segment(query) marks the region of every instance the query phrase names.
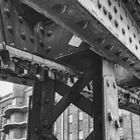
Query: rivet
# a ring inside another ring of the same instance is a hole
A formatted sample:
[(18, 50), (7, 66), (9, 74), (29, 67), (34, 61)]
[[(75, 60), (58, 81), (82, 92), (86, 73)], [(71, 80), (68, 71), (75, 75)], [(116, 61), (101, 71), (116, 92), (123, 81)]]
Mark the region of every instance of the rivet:
[(105, 38), (101, 37), (97, 39), (96, 42), (100, 44), (102, 44), (104, 42)]
[(98, 1), (98, 8), (101, 9), (102, 7), (101, 3)]
[(113, 83), (113, 88), (116, 89), (116, 85), (117, 84)]
[(46, 48), (46, 52), (50, 52), (52, 47), (51, 46), (48, 46), (47, 50)]
[(77, 22), (77, 24), (80, 28), (85, 29), (86, 29), (88, 25), (88, 21), (79, 21), (81, 22)]
[(119, 118), (119, 122), (122, 123), (123, 121), (123, 117), (121, 115)]
[(43, 27), (42, 26), (40, 27), (39, 28), (42, 34), (44, 34), (45, 31)]
[(110, 13), (108, 13), (109, 20), (112, 20), (112, 14)]
[(56, 5), (52, 7), (52, 9), (61, 14), (62, 14), (66, 11), (67, 7), (65, 4), (56, 4)]
[(130, 59), (127, 57), (123, 58), (122, 60), (126, 62), (127, 61)]
[(21, 35), (20, 35), (23, 40), (26, 40), (26, 36), (24, 32), (22, 32)]
[(115, 127), (117, 130), (120, 126), (119, 122), (116, 120), (115, 121)]
[(40, 74), (36, 74), (36, 78), (41, 79), (41, 75)]
[(9, 25), (8, 24), (7, 29), (10, 33), (13, 33), (13, 29), (11, 25)]
[(34, 42), (34, 37), (32, 36), (31, 35), (30, 40), (33, 44)]
[(109, 87), (109, 83), (110, 82), (106, 81), (107, 87)]
[(9, 18), (10, 14), (10, 10), (8, 8), (4, 8), (4, 12)]
[(52, 31), (48, 31), (47, 35), (49, 38), (52, 34)]
[(108, 119), (110, 122), (113, 121), (113, 117), (111, 112), (109, 111), (107, 115), (108, 117)]
[(23, 20), (24, 21), (22, 17), (20, 15), (18, 18), (20, 23), (23, 24)]
[(122, 52), (119, 52), (115, 53), (116, 56), (120, 57), (122, 54)]
[(43, 41), (41, 40), (39, 40), (39, 43), (41, 47), (44, 47)]
[(111, 51), (113, 49), (113, 45), (108, 45), (104, 47), (107, 51)]

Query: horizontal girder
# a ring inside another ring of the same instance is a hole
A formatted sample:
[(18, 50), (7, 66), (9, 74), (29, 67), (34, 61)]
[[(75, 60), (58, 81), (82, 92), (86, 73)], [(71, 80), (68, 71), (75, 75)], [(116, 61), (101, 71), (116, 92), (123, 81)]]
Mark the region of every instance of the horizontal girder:
[(84, 1), (86, 0), (61, 0), (61, 2), (56, 0), (48, 1), (50, 0), (36, 1), (37, 2), (25, 0), (21, 0), (21, 5), (26, 5), (33, 9), (37, 11), (41, 14), (51, 19), (67, 29), (71, 32), (81, 37), (81, 39), (88, 43), (91, 47), (90, 49), (104, 57), (121, 65), (127, 69), (131, 71), (139, 78), (140, 76), (139, 72), (140, 70), (139, 64), (140, 56), (140, 51), (139, 28), (127, 10), (121, 2), (108, 0), (96, 0), (92, 1), (90, 0)]

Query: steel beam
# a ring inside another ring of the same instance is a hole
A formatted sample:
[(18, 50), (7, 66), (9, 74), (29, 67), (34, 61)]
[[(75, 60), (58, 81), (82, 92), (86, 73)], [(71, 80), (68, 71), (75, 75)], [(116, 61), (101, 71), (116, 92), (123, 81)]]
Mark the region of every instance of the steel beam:
[(38, 56), (22, 50), (5, 45), (7, 46), (4, 46), (4, 44), (0, 43), (0, 50), (2, 50), (7, 49), (5, 50), (9, 51), (10, 57), (12, 58), (14, 57), (22, 59), (25, 61), (28, 61), (35, 64), (39, 64), (41, 66), (45, 66), (52, 69), (58, 69), (60, 71), (67, 72), (72, 74), (76, 74), (74, 68), (71, 68), (67, 66), (65, 66), (57, 62), (56, 63), (54, 59), (52, 62), (52, 60), (41, 58), (43, 57)]
[(119, 140), (119, 123), (118, 104), (118, 97), (117, 88), (113, 72), (113, 66), (112, 64), (107, 62), (108, 61), (101, 60), (98, 69), (99, 69), (98, 76), (97, 78), (93, 80), (93, 84), (94, 88), (93, 87), (94, 97), (93, 107), (94, 109), (94, 139), (99, 140), (97, 139), (104, 140), (108, 140), (110, 139)]
[(140, 72), (139, 74), (140, 66), (139, 68), (140, 53), (139, 28), (123, 4), (117, 1), (103, 0), (104, 1), (98, 0), (93, 0), (95, 1), (87, 0), (88, 1), (82, 0), (61, 0), (61, 2), (56, 0), (48, 1), (50, 0), (35, 1), (21, 0), (21, 5), (25, 5), (37, 11), (41, 14), (51, 19), (62, 26), (67, 29), (71, 32), (81, 37), (81, 39), (91, 45), (91, 50), (112, 61), (118, 63), (135, 74), (140, 79)]
[[(139, 104), (140, 106), (140, 100), (137, 94), (136, 93), (132, 93), (129, 91), (122, 88), (118, 87), (118, 98), (119, 108), (122, 109), (129, 111), (135, 114), (140, 115), (139, 108), (140, 108)], [(88, 114), (89, 116), (93, 117), (94, 111), (92, 107), (92, 105), (95, 100), (93, 98), (93, 102), (88, 99), (82, 95), (80, 95), (76, 101), (72, 103), (79, 108), (84, 112)], [(70, 91), (70, 87), (64, 84), (64, 83), (57, 80), (55, 80), (55, 88), (56, 92), (60, 94), (62, 96), (66, 96), (64, 95)], [(86, 103), (86, 107), (85, 105)], [(94, 93), (93, 94), (94, 96)]]
[[(91, 108), (92, 106), (92, 102), (88, 99), (84, 97), (84, 96), (80, 94), (77, 99), (76, 101), (72, 102), (73, 104), (84, 112), (88, 114), (88, 115), (92, 117), (93, 116)], [(62, 96), (65, 96), (66, 93), (70, 92), (71, 88), (63, 83), (57, 80), (56, 82), (55, 80), (55, 88), (56, 92)]]
[(31, 140), (37, 140), (44, 139), (53, 140), (57, 140), (53, 135), (52, 126), (50, 126), (46, 131), (45, 127), (48, 122), (46, 121), (45, 120), (48, 113), (53, 107), (54, 105), (55, 93), (54, 86), (54, 82), (51, 80), (44, 81), (42, 82), (37, 79), (36, 78), (33, 90), (33, 95), (32, 104), (31, 115), (29, 125), (29, 130), (28, 139)]

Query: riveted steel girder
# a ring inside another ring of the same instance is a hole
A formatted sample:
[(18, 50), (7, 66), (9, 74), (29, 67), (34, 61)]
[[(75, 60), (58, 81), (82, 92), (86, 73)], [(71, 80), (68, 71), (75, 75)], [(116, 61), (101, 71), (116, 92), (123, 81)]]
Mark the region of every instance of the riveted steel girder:
[(118, 1), (104, 0), (103, 1), (99, 0), (93, 0), (95, 1), (89, 0), (60, 0), (62, 1), (54, 0), (44, 0), (40, 1), (26, 0), (21, 0), (20, 3), (36, 10), (41, 14), (53, 20), (62, 26), (75, 34), (80, 36), (84, 41), (91, 45), (91, 49), (102, 56), (110, 60), (120, 64), (127, 69), (131, 71), (139, 78), (140, 76), (139, 72), (140, 68), (139, 64), (140, 56), (140, 51), (139, 28), (127, 10), (122, 3)]

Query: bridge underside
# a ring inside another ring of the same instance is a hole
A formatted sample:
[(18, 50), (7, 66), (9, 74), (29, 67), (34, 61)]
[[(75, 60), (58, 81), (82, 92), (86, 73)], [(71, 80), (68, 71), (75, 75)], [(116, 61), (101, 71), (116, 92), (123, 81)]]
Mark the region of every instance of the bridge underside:
[[(56, 120), (65, 110), (71, 103), (92, 117), (94, 121), (94, 131), (85, 140), (119, 140), (119, 121), (118, 108), (124, 109), (134, 113), (140, 115), (140, 100), (138, 92), (140, 84), (140, 31), (139, 27), (140, 23), (140, 6), (139, 1), (135, 0), (130, 1), (102, 0), (60, 0), (0, 0), (1, 11), (0, 14), (0, 63), (0, 79), (6, 81), (33, 86), (33, 97), (31, 103), (33, 107), (29, 106), (29, 115), (28, 140), (39, 140), (41, 139), (54, 140), (58, 139), (53, 134), (53, 125)], [(56, 92), (63, 97), (56, 105), (54, 102), (55, 94)], [(92, 97), (89, 98), (81, 91), (86, 90), (92, 93)]]

